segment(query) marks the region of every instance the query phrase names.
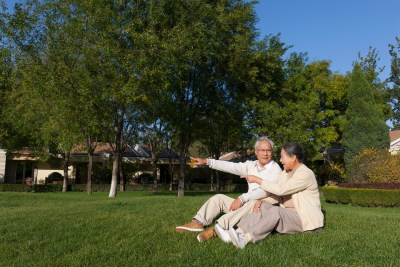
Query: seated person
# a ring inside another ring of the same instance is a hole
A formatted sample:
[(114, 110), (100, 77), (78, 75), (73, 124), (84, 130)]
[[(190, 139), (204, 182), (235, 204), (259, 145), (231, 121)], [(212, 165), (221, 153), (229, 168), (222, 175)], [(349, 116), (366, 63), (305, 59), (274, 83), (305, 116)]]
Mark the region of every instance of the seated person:
[[(218, 235), (222, 238), (224, 242), (231, 242), (227, 230), (235, 225), (245, 215), (251, 212), (254, 203), (251, 201), (264, 198), (268, 195), (263, 189), (261, 189), (259, 184), (253, 183), (248, 183), (248, 192), (243, 194), (235, 199), (222, 194), (218, 194), (208, 199), (189, 223), (176, 227), (177, 232), (191, 231), (196, 232), (202, 232), (196, 238), (201, 242), (206, 241)], [(247, 161), (243, 163), (236, 163), (213, 159), (191, 158), (196, 161), (196, 165), (207, 165), (214, 169), (242, 176), (247, 174), (252, 175), (256, 175), (261, 178), (272, 183), (277, 182), (278, 174), (282, 171), (279, 165), (272, 160), (273, 150), (273, 141), (264, 136), (257, 139), (255, 146), (255, 153), (258, 159), (254, 161)], [(210, 226), (221, 213), (225, 213), (217, 221), (215, 228), (211, 227), (203, 232), (205, 226)]]
[(298, 143), (285, 143), (282, 149), (280, 161), (284, 167), (284, 171), (280, 174), (278, 183), (271, 183), (253, 175), (248, 175), (242, 176), (250, 183), (257, 183), (266, 191), (272, 194), (267, 198), (256, 202), (253, 209), (253, 212), (243, 217), (237, 226), (236, 230), (232, 227), (228, 232), (232, 242), (237, 248), (243, 248), (250, 242), (255, 243), (262, 240), (274, 230), (280, 233), (291, 233), (308, 231), (323, 227), (324, 221), (324, 217), (321, 208), (318, 185), (313, 171), (303, 164), (304, 156), (302, 148)]

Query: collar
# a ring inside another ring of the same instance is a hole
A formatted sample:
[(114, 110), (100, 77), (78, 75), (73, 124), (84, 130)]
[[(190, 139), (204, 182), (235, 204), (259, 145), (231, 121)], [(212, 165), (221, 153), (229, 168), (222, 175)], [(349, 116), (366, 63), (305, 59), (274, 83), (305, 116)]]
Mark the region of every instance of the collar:
[(266, 170), (270, 169), (273, 164), (274, 164), (274, 160), (271, 159), (271, 161), (262, 167), (259, 164), (259, 162), (258, 159), (255, 163), (255, 168), (256, 166), (258, 170)]

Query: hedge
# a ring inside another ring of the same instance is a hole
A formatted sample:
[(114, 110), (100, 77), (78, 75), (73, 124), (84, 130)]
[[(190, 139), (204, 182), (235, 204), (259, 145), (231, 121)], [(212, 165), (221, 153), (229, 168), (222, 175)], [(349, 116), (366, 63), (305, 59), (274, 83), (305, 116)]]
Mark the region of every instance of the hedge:
[[(0, 192), (62, 192), (62, 184), (33, 185), (19, 184), (0, 184)], [(230, 184), (221, 186), (221, 192), (236, 192), (238, 193), (247, 191), (247, 184)], [(129, 184), (125, 186), (125, 191), (153, 191), (153, 184)], [(190, 183), (185, 184), (185, 190), (190, 191), (201, 191), (205, 192), (210, 191), (210, 184)], [(108, 192), (110, 189), (110, 184), (92, 184), (92, 192)], [(86, 184), (74, 184), (72, 185), (68, 185), (68, 191), (77, 192), (86, 192), (87, 188)], [(169, 184), (157, 184), (157, 191), (169, 191)], [(177, 185), (173, 185), (173, 190), (176, 191), (177, 189)], [(120, 188), (118, 184), (117, 188), (118, 192)]]
[(322, 188), (326, 202), (332, 203), (347, 204), (351, 204), (355, 206), (380, 207), (389, 207), (400, 206), (400, 190), (377, 189), (357, 188), (345, 188), (334, 186), (324, 186)]

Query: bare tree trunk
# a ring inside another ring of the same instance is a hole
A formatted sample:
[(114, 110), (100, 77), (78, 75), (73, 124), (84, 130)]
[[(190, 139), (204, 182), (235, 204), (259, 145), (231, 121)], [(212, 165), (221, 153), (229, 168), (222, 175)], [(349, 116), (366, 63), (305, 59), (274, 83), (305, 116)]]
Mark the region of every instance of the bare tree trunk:
[(168, 161), (169, 159), (169, 170), (170, 176), (169, 191), (172, 191), (173, 189), (174, 173), (174, 165), (172, 163), (172, 143), (170, 147), (168, 147), (168, 143), (167, 141), (167, 146), (169, 158)]
[(118, 156), (114, 156), (113, 160), (112, 177), (110, 190), (109, 195), (109, 197), (116, 197), (117, 192), (117, 188), (118, 168)]
[(169, 191), (172, 191), (173, 190), (173, 186), (174, 174), (172, 173), (171, 172), (170, 176)]
[(120, 192), (124, 192), (125, 186), (123, 170), (122, 165), (122, 151), (119, 158), (119, 169), (118, 167), (119, 171), (120, 185)]
[(117, 193), (118, 175), (119, 168), (119, 164), (122, 152), (122, 136), (123, 122), (117, 118), (115, 119), (114, 128), (114, 143), (110, 144), (112, 148), (113, 154), (113, 159), (112, 176), (109, 197), (116, 197)]
[(92, 195), (92, 175), (93, 157), (93, 153), (90, 153), (89, 151), (88, 155), (87, 178), (87, 195)]
[(69, 180), (68, 174), (69, 160), (70, 156), (69, 152), (62, 152), (63, 164), (63, 171), (64, 175), (63, 184), (62, 192), (67, 192), (68, 186), (68, 178)]
[(179, 174), (178, 191), (178, 197), (184, 197), (185, 187), (185, 167), (186, 161), (185, 157), (181, 156), (180, 157), (180, 163)]
[(180, 147), (179, 160), (180, 164), (179, 171), (178, 193), (178, 197), (184, 197), (185, 185), (185, 179), (186, 163), (188, 147), (189, 144), (187, 135), (185, 133), (181, 133), (180, 136), (180, 143), (179, 141)]
[(152, 168), (153, 184), (153, 190), (152, 188), (153, 193), (157, 193), (158, 174), (157, 166), (157, 162), (158, 162), (157, 156), (153, 157), (153, 164)]

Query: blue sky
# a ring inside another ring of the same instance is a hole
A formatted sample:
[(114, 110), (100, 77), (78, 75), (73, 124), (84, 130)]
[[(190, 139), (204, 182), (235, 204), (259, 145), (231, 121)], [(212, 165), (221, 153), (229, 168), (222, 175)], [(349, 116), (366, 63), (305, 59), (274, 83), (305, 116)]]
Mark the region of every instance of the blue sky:
[(331, 70), (343, 74), (352, 69), (352, 63), (358, 59), (358, 52), (365, 57), (370, 46), (376, 48), (380, 59), (378, 63), (379, 68), (385, 66), (384, 72), (380, 75), (380, 79), (386, 79), (390, 73), (390, 58), (388, 44), (395, 44), (395, 36), (400, 37), (400, 0), (333, 0), (329, 1), (319, 0), (260, 0), (257, 6), (257, 13), (259, 20), (257, 25), (262, 36), (281, 33), (281, 40), (287, 44), (294, 47), (289, 51), (307, 52), (310, 61), (319, 60), (331, 60)]
[[(365, 56), (370, 46), (376, 48), (380, 58), (377, 66), (386, 67), (380, 77), (385, 80), (390, 72), (390, 56), (388, 52), (388, 43), (395, 44), (395, 37), (400, 35), (400, 0), (394, 0), (276, 0), (260, 0), (256, 6), (256, 10), (259, 21), (257, 26), (262, 36), (281, 33), (281, 40), (287, 44), (293, 46), (290, 51), (307, 52), (310, 61), (321, 60), (328, 60), (332, 61), (331, 70), (343, 74), (352, 69), (352, 64), (358, 57), (359, 52)], [(16, 0), (5, 0), (9, 7), (13, 7)]]

